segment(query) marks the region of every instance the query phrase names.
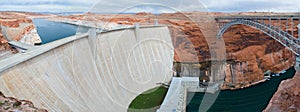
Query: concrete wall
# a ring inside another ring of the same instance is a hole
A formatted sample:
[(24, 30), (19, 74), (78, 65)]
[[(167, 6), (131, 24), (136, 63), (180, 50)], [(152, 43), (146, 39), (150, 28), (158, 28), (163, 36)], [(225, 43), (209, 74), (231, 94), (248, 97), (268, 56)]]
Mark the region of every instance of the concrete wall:
[[(96, 39), (93, 39), (85, 37), (58, 47), (14, 66), (0, 73), (0, 89), (5, 95), (32, 101), (37, 107), (47, 109), (50, 111), (60, 111), (64, 112), (69, 111), (123, 111), (127, 111), (127, 107), (136, 96), (145, 91), (158, 85), (155, 83), (170, 81), (172, 74), (171, 75), (174, 51), (169, 31), (167, 27), (145, 27), (147, 28), (119, 30), (98, 34)], [(20, 57), (25, 56), (33, 55), (34, 49), (33, 52), (18, 54)], [(64, 39), (57, 41), (58, 43), (64, 41)]]

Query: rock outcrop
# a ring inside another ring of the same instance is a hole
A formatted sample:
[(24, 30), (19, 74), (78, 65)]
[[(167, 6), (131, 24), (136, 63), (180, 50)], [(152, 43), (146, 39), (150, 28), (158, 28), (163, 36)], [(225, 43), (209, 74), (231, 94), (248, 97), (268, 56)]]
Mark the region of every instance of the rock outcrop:
[(4, 96), (0, 91), (0, 112), (17, 112), (21, 111), (28, 112), (47, 112), (47, 110), (43, 109), (39, 109), (35, 107), (34, 106), (32, 102), (24, 100), (20, 100), (10, 97), (8, 97)]
[(272, 98), (266, 109), (263, 111), (268, 112), (299, 112), (300, 110), (300, 72), (296, 72), (295, 76), (291, 79), (287, 79), (287, 80), (281, 82), (280, 86), (279, 86), (277, 91)]
[(228, 60), (230, 60), (226, 68), (226, 76), (224, 89), (237, 89), (242, 87), (246, 87), (256, 82), (264, 80), (264, 73), (268, 71), (273, 73), (277, 73), (281, 71), (289, 68), (294, 65), (295, 57), (293, 53), (287, 49), (270, 37), (259, 31), (250, 27), (243, 25), (236, 25), (231, 27), (224, 33), (223, 37), (226, 45), (226, 49), (228, 54)]
[(12, 40), (17, 41), (28, 44), (33, 45), (42, 43), (41, 42), (41, 40), (33, 23), (31, 18), (29, 18), (29, 15), (34, 16), (39, 16), (41, 15), (30, 13), (10, 12), (0, 12), (0, 58), (4, 58), (12, 54), (14, 54), (18, 52), (17, 50), (13, 48), (8, 44), (8, 40)]
[(2, 34), (7, 38), (5, 39), (11, 40), (20, 41), (20, 42), (28, 44), (33, 45), (41, 43), (41, 40), (34, 25), (33, 24), (32, 20), (28, 18), (20, 18), (16, 19), (6, 19), (0, 20), (2, 30)]
[(223, 87), (223, 89), (237, 89), (245, 87), (248, 87), (253, 84), (256, 84), (256, 82), (260, 82), (264, 81), (264, 73), (268, 71), (274, 73), (278, 73), (283, 70), (287, 69), (293, 66), (295, 57), (288, 49), (284, 49), (274, 52), (267, 54), (265, 54), (266, 46), (251, 46), (237, 52), (230, 54), (237, 60), (234, 60), (228, 61), (226, 68), (226, 76), (225, 83)]
[(1, 32), (1, 27), (0, 29), (0, 59), (3, 58), (4, 58), (10, 55), (19, 52), (15, 49), (11, 48), (11, 47), (8, 43), (8, 42), (5, 38)]

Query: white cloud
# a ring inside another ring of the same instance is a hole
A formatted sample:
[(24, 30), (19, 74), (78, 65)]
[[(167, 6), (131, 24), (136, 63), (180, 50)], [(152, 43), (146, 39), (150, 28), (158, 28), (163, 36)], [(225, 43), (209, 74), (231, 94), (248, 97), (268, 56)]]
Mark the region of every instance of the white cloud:
[[(0, 0), (0, 10), (14, 10), (23, 11), (46, 12), (79, 12), (77, 11), (85, 12), (89, 10), (93, 12), (106, 13), (115, 13), (122, 12), (126, 10), (126, 8), (131, 7), (130, 11), (137, 12), (143, 11), (148, 12), (165, 12), (188, 11), (206, 11), (233, 12), (256, 11), (268, 11), (283, 12), (296, 11), (300, 8), (300, 4), (299, 0), (25, 0)], [(146, 4), (147, 4), (148, 2), (149, 7), (141, 7)]]
[[(188, 11), (206, 11), (206, 9), (202, 3), (200, 1), (196, 0), (190, 0), (186, 1), (182, 0), (159, 0), (161, 1), (155, 0), (133, 0), (135, 1), (129, 0), (117, 0), (111, 1), (107, 0), (103, 0), (93, 6), (95, 7), (91, 9), (92, 12), (103, 13), (113, 12), (117, 13), (122, 12), (142, 12), (140, 11), (149, 12), (154, 12), (152, 13), (161, 12), (169, 12)], [(131, 11), (126, 11), (129, 10)]]
[[(17, 5), (18, 6), (12, 5), (3, 5), (2, 7), (1, 5), (1, 10), (4, 11), (19, 11), (36, 12), (85, 12), (89, 9), (88, 7), (72, 6), (53, 5), (35, 5), (28, 7), (21, 6)], [(35, 9), (37, 10), (34, 10)]]
[(204, 3), (207, 4), (208, 8), (213, 11), (227, 11), (231, 12), (238, 11), (236, 12), (251, 11), (265, 11), (284, 12), (289, 12), (294, 11), (292, 12), (298, 11), (298, 8), (300, 8), (300, 4), (299, 0), (229, 0), (231, 1), (225, 0), (203, 0)]
[(77, 12), (79, 11), (84, 12), (91, 8), (93, 4), (99, 0), (90, 0), (86, 1), (80, 0), (25, 0), (16, 0), (8, 1), (10, 0), (6, 0), (4, 1), (0, 1), (0, 10), (3, 11), (23, 11), (42, 12)]

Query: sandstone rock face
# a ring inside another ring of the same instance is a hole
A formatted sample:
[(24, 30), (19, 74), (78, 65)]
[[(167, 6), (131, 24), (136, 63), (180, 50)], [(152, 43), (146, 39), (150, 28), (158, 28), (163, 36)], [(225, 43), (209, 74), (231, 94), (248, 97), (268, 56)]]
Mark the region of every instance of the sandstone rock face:
[(226, 73), (225, 84), (223, 88), (224, 89), (236, 89), (244, 87), (247, 87), (256, 82), (264, 80), (264, 73), (268, 71), (275, 73), (277, 73), (288, 68), (293, 66), (294, 65), (295, 57), (292, 53), (287, 50), (289, 49), (283, 49), (276, 52), (268, 53), (270, 54), (265, 54), (265, 52), (266, 46), (251, 46), (246, 48), (235, 53), (234, 54), (233, 52), (231, 57), (233, 57), (238, 60), (228, 61), (226, 68)]
[(8, 40), (12, 40), (17, 41), (28, 44), (33, 45), (41, 43), (41, 40), (34, 25), (33, 24), (32, 19), (29, 18), (29, 16), (42, 16), (38, 14), (29, 13), (9, 12), (0, 12), (0, 59), (3, 58), (4, 58), (10, 55), (18, 52), (17, 50), (10, 47), (8, 43)]
[(16, 49), (12, 49), (8, 43), (8, 41), (6, 40), (1, 32), (1, 27), (0, 29), (0, 59), (3, 58), (4, 58), (12, 54), (17, 53), (17, 50)]
[(247, 26), (241, 25), (236, 25), (231, 27), (225, 32), (223, 36), (226, 45), (227, 55), (228, 53), (227, 60), (234, 60), (229, 62), (226, 68), (226, 75), (225, 84), (223, 89), (235, 89), (248, 86), (256, 82), (264, 80), (264, 73), (269, 70), (274, 73), (278, 73), (280, 71), (287, 69), (292, 66), (293, 66), (295, 61), (295, 57), (293, 53), (287, 49), (270, 37), (257, 30)]
[(27, 27), (22, 31), (21, 35), (21, 39), (19, 40), (20, 42), (32, 45), (39, 44), (42, 42), (39, 35), (38, 36), (37, 29), (33, 26), (35, 25), (31, 25)]
[(31, 20), (32, 19), (25, 18), (23, 19), (7, 20), (3, 20), (0, 22), (6, 23), (10, 23), (8, 24), (2, 24), (1, 26), (3, 35), (9, 40), (13, 40), (22, 42), (28, 44), (32, 45), (41, 43), (41, 40), (38, 34), (37, 35), (37, 31)]
[(286, 80), (281, 82), (281, 83), (277, 91), (272, 98), (266, 109), (263, 111), (268, 112), (299, 112), (300, 110), (300, 73), (298, 72), (296, 72), (295, 76), (291, 79)]
[(35, 107), (34, 106), (32, 102), (23, 100), (19, 100), (11, 97), (5, 97), (0, 91), (0, 111), (2, 112), (7, 111), (12, 112), (10, 111), (16, 112), (20, 111), (29, 112), (47, 112), (47, 110), (43, 109), (39, 109)]

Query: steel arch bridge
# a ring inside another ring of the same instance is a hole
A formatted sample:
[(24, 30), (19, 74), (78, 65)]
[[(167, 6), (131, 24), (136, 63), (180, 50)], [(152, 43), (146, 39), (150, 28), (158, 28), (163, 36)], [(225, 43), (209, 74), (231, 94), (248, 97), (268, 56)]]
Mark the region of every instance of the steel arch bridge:
[[(224, 20), (226, 20), (226, 22), (220, 22), (219, 27), (221, 28), (220, 29), (217, 35), (217, 38), (222, 38), (222, 36), (228, 29), (230, 27), (234, 25), (238, 25), (239, 24), (249, 26), (259, 30), (277, 41), (281, 44), (286, 47), (290, 50), (297, 56), (299, 56), (300, 52), (300, 44), (299, 46), (300, 40), (294, 37), (294, 32), (291, 33), (293, 34), (289, 34), (287, 29), (289, 28), (288, 23), (289, 18), (290, 20), (292, 25), (291, 27), (293, 32), (294, 25), (293, 20), (297, 19), (299, 23), (300, 19), (300, 17), (296, 17), (290, 16), (292, 17), (283, 17), (286, 22), (286, 31), (283, 30), (276, 26), (272, 25), (272, 22), (270, 21), (278, 20), (280, 24), (281, 22), (279, 21), (283, 19), (282, 18), (276, 17), (224, 17), (216, 18), (217, 21)], [(269, 24), (266, 24), (265, 21), (268, 21)]]

